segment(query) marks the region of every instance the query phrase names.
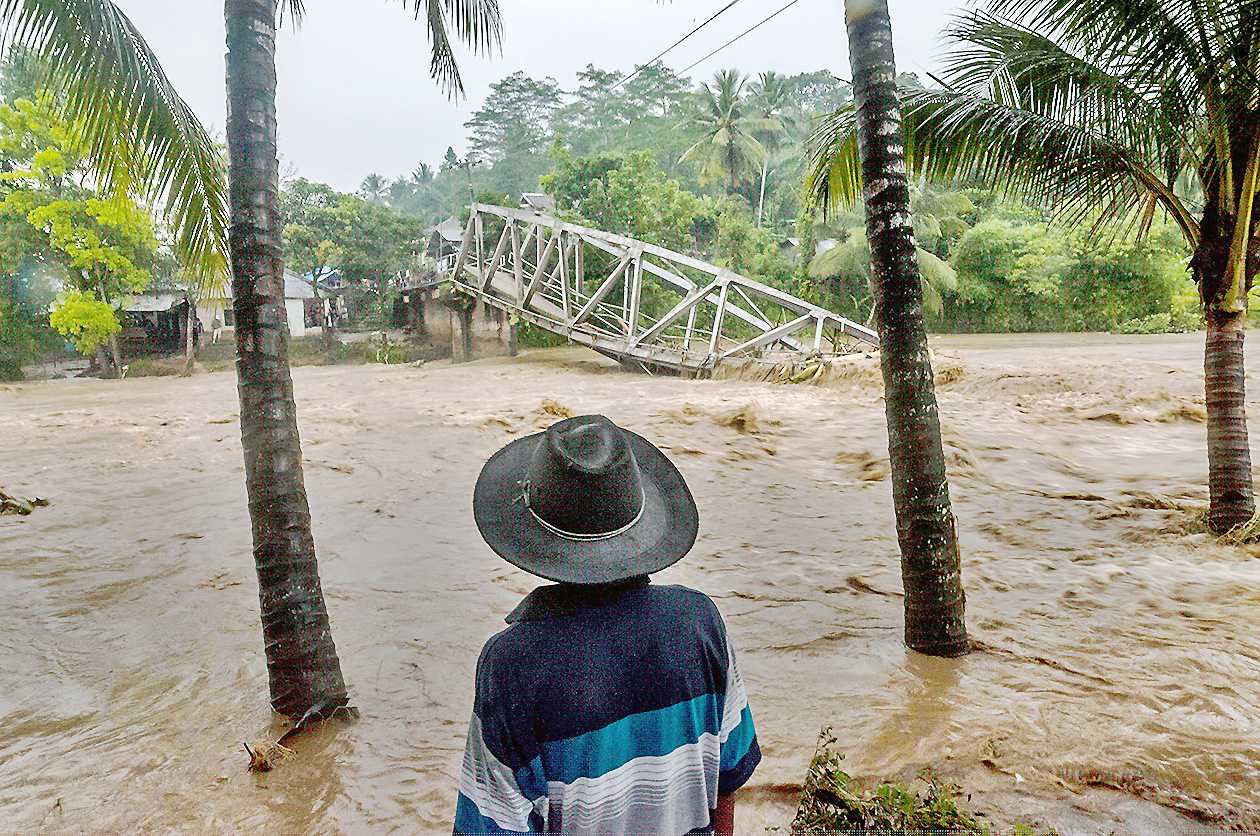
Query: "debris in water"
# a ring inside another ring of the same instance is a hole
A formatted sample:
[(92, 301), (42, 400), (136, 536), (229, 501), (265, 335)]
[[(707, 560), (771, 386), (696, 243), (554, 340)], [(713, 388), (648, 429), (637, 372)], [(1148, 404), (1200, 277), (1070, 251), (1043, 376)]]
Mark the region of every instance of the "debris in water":
[(10, 495), (0, 488), (0, 515), (15, 515), (26, 516), (31, 514), (36, 507), (46, 507), (50, 504), (48, 499), (38, 497), (26, 499)]
[(269, 772), (277, 766), (295, 756), (294, 751), (277, 742), (264, 740), (256, 741), (253, 747), (246, 743), (242, 744), (250, 757), (248, 771), (256, 773)]
[(714, 420), (718, 425), (731, 428), (742, 434), (757, 434), (761, 429), (756, 407), (751, 402), (734, 411), (715, 415)]
[(543, 399), (536, 414), (541, 418), (546, 418), (565, 419), (574, 417), (574, 413), (570, 408), (551, 399)]

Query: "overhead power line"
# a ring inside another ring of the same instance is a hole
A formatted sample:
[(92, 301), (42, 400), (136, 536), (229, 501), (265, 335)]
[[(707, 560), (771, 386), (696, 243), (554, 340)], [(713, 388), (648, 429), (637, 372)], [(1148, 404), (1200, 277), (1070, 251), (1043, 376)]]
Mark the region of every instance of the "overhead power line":
[(660, 53), (638, 67), (634, 72), (615, 83), (611, 89), (615, 89), (635, 77), (648, 67), (652, 65), (715, 20), (724, 13), (742, 0), (731, 0), (727, 4), (702, 23), (683, 36)]
[(692, 69), (748, 35), (801, 1), (799, 0), (793, 0), (747, 30), (706, 55), (678, 73), (678, 75), (683, 76)]

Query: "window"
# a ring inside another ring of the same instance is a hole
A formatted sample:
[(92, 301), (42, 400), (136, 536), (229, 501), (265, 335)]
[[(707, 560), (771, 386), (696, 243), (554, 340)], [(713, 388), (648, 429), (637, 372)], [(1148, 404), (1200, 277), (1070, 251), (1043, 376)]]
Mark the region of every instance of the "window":
[(225, 307), (222, 318), (225, 327), (234, 327), (234, 309), (230, 307)]

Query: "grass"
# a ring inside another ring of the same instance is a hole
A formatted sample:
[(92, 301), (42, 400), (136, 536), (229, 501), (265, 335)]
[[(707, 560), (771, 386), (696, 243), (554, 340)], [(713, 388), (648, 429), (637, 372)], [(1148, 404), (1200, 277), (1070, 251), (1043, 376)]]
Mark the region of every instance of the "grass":
[[(843, 755), (834, 750), (836, 739), (828, 727), (820, 735), (815, 754), (810, 764), (794, 820), (790, 828), (791, 834), (823, 834), (852, 833), (856, 834), (924, 832), (941, 833), (989, 834), (993, 832), (987, 823), (970, 814), (959, 805), (960, 787), (941, 780), (929, 770), (924, 770), (913, 787), (884, 781), (872, 788), (863, 788), (842, 767)], [(1054, 830), (1040, 830), (1024, 824), (1016, 824), (1014, 832), (1019, 836), (1034, 836), (1039, 833), (1054, 834)]]
[(1178, 533), (1187, 535), (1194, 534), (1208, 534), (1216, 537), (1218, 543), (1225, 545), (1242, 546), (1260, 543), (1260, 509), (1255, 513), (1249, 521), (1240, 524), (1223, 533), (1218, 534), (1212, 530), (1209, 524), (1209, 507), (1204, 507), (1193, 512), (1178, 528)]

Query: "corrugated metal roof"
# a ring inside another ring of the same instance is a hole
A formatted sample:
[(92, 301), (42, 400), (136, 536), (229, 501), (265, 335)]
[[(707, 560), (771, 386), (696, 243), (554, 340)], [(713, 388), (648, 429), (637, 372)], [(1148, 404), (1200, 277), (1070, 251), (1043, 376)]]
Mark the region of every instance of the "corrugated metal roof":
[(183, 303), (185, 298), (182, 294), (166, 293), (157, 293), (155, 294), (143, 294), (132, 297), (125, 310), (129, 312), (139, 313), (146, 312), (167, 312), (177, 305)]
[(549, 211), (555, 208), (555, 202), (552, 197), (544, 193), (522, 193), (522, 208), (530, 208), (542, 211)]
[(455, 217), (448, 217), (447, 219), (427, 230), (427, 234), (431, 236), (435, 231), (445, 241), (453, 243), (461, 243), (463, 239), (464, 227)]
[(315, 299), (315, 294), (309, 282), (301, 276), (286, 269), (284, 274), (285, 296), (286, 299)]

